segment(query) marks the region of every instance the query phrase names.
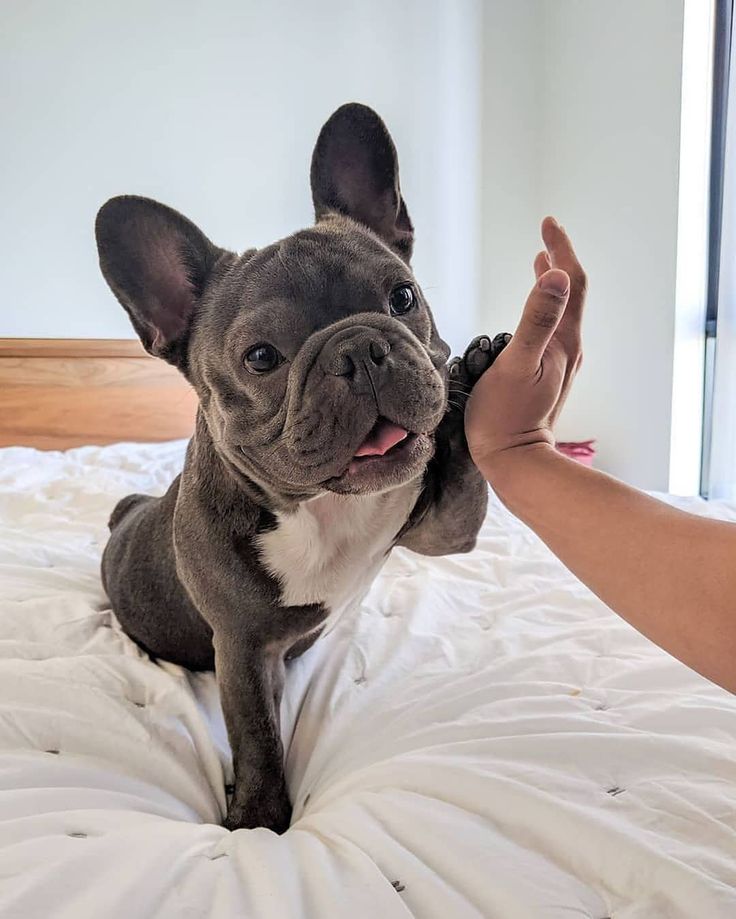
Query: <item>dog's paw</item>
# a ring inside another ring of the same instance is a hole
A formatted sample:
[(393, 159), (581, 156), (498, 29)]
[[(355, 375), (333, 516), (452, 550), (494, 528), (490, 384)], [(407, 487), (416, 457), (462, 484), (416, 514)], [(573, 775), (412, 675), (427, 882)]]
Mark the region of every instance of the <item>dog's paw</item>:
[(465, 387), (467, 393), (482, 375), (493, 363), (509, 342), (512, 336), (506, 332), (496, 335), (492, 340), (489, 336), (481, 335), (473, 339), (462, 357), (456, 357), (451, 360), (448, 369), (451, 386), (456, 383), (458, 389)]
[(234, 799), (230, 803), (223, 825), (227, 830), (263, 828), (269, 829), (278, 834), (282, 834), (288, 830), (291, 821), (292, 809), (288, 796), (284, 793), (267, 799), (249, 801), (246, 805), (238, 805)]

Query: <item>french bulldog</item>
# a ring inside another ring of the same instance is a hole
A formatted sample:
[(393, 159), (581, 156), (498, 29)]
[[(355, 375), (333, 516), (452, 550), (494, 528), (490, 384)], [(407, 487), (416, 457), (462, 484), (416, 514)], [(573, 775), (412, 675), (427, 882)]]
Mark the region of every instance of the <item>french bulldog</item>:
[(200, 398), (194, 435), (188, 445), (183, 470), (163, 496), (129, 495), (115, 506), (102, 563), (103, 583), (121, 627), (150, 655), (196, 670), (215, 670), (232, 753), (235, 782), (224, 825), (231, 829), (263, 826), (282, 833), (290, 825), (291, 807), (285, 780), (279, 711), (287, 661), (306, 650), (345, 609), (361, 599), (394, 545), (430, 556), (471, 551), (486, 511), (487, 486), (470, 460), (463, 432), (463, 409), (472, 385), (504, 346), (509, 336), (479, 337), (453, 363), (410, 265), (415, 232), (400, 190), (397, 154), (389, 132), (374, 110), (350, 103), (336, 110), (319, 133), (310, 168), (316, 224), (263, 248), (237, 254), (217, 247), (183, 215), (153, 200), (127, 195), (108, 200), (96, 218), (96, 237), (102, 274), (126, 312), (147, 351), (177, 366)]

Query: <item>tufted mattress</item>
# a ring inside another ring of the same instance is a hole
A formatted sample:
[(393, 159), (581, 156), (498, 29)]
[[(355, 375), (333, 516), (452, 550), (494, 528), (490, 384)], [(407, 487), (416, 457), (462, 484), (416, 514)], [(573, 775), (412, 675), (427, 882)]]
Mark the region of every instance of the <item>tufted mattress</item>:
[[(113, 502), (128, 492), (162, 492), (182, 463), (182, 443), (77, 449), (64, 454), (12, 449), (0, 451), (0, 911), (1, 919), (182, 919), (252, 917), (259, 919), (401, 919), (405, 917), (532, 919), (736, 918), (736, 700), (664, 654), (614, 616), (564, 570), (537, 539), (493, 501), (477, 552), (433, 561), (396, 550), (362, 608), (291, 666), (283, 709), (283, 729), (294, 815), (292, 828), (281, 838), (265, 830), (228, 832), (219, 826), (230, 776), (227, 745), (213, 677), (149, 661), (119, 629), (106, 603), (97, 570)], [(736, 508), (688, 502), (694, 510), (736, 519)]]

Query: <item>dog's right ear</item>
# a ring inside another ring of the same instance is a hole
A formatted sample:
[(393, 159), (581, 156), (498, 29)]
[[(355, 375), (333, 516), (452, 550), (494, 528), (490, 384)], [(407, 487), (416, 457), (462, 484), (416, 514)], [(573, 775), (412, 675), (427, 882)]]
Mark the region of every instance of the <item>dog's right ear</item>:
[(110, 199), (98, 212), (95, 228), (101, 271), (111, 289), (126, 311), (146, 350), (185, 371), (189, 332), (196, 308), (212, 269), (223, 251), (212, 244), (196, 226), (176, 211), (150, 199), (134, 196), (121, 196)]

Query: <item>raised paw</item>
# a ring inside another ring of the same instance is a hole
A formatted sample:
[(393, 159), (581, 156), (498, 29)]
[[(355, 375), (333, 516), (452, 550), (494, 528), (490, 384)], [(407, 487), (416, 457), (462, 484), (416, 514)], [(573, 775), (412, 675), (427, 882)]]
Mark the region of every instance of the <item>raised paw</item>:
[(492, 340), (489, 336), (481, 335), (473, 339), (462, 357), (454, 357), (449, 364), (449, 375), (451, 384), (458, 384), (457, 389), (464, 389), (468, 394), (474, 384), (493, 363), (511, 339), (511, 335), (507, 333), (497, 334)]

